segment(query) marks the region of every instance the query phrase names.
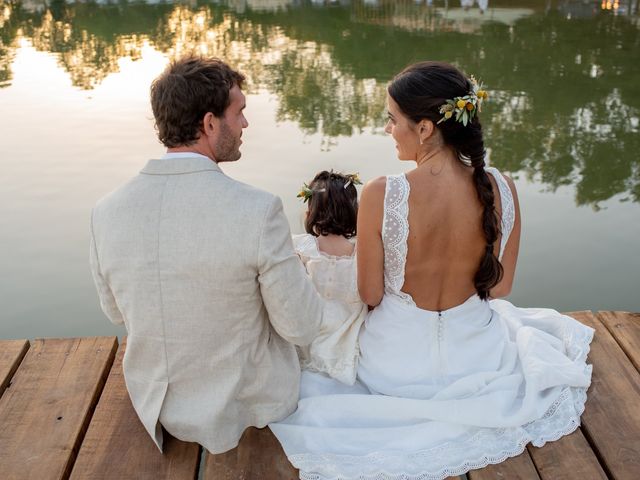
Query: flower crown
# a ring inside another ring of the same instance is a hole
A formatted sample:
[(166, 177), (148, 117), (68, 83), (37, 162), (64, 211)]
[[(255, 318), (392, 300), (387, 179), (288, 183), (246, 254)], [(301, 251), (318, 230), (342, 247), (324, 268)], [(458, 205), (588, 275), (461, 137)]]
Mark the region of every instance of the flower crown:
[(487, 91), (483, 89), (483, 85), (476, 80), (474, 76), (471, 76), (470, 80), (472, 87), (471, 92), (464, 96), (448, 100), (440, 108), (438, 112), (444, 116), (436, 123), (438, 124), (451, 118), (455, 113), (455, 120), (460, 122), (465, 126), (472, 120), (477, 113), (481, 111), (482, 101), (488, 99), (488, 95)]
[[(326, 188), (315, 189), (311, 189), (307, 183), (304, 183), (302, 188), (298, 194), (296, 198), (302, 198), (304, 203), (310, 200), (314, 193), (326, 192)], [(362, 185), (358, 172), (352, 174), (345, 174), (343, 175), (347, 180), (344, 185), (344, 190), (350, 185)], [(330, 172), (333, 173), (333, 171)]]

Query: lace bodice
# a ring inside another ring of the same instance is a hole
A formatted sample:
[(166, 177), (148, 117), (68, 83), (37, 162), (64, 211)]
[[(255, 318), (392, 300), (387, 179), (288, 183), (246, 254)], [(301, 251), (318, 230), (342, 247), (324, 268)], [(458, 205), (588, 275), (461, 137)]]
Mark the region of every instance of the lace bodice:
[(401, 291), (404, 281), (405, 267), (407, 252), (407, 240), (409, 231), (408, 218), (408, 201), (410, 190), (410, 185), (405, 175), (387, 175), (384, 202), (384, 211), (382, 231), (382, 237), (384, 248), (384, 275), (385, 293), (393, 295), (410, 304), (414, 304), (411, 296)]
[(502, 235), (499, 254), (499, 260), (502, 260), (505, 247), (515, 222), (515, 208), (513, 196), (510, 188), (504, 176), (494, 167), (488, 167), (484, 169), (495, 178), (499, 191), (501, 202), (502, 215), (501, 218), (501, 231)]
[[(387, 175), (384, 202), (384, 213), (382, 231), (382, 237), (384, 248), (384, 273), (385, 293), (396, 296), (410, 305), (415, 305), (411, 296), (401, 291), (404, 281), (407, 252), (407, 240), (409, 232), (408, 215), (408, 200), (410, 192), (410, 185), (405, 175)], [(492, 175), (496, 180), (501, 200), (502, 209), (501, 228), (502, 235), (498, 259), (502, 259), (505, 247), (515, 222), (515, 209), (513, 197), (511, 190), (505, 179), (496, 168), (486, 167), (486, 172)]]

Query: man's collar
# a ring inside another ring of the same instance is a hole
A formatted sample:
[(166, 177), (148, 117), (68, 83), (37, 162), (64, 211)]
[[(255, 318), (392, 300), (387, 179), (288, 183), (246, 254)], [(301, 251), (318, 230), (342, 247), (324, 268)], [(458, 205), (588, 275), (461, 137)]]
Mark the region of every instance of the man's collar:
[(222, 171), (216, 162), (205, 156), (196, 153), (184, 152), (172, 153), (166, 154), (163, 158), (149, 160), (140, 173), (154, 175), (166, 175), (192, 173), (202, 171), (214, 171), (222, 173)]
[(188, 151), (180, 152), (167, 152), (161, 159), (187, 158), (192, 158), (201, 157), (209, 160), (210, 158), (202, 154), (196, 152)]

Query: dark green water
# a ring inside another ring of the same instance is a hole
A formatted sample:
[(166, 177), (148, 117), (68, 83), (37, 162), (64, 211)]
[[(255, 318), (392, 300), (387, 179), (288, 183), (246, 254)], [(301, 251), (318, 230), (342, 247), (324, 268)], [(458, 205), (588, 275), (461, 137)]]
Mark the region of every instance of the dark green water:
[(6, 275), (0, 281), (0, 338), (117, 333), (100, 314), (86, 264), (88, 213), (95, 200), (138, 171), (147, 159), (163, 152), (155, 140), (146, 97), (150, 80), (161, 71), (166, 61), (190, 50), (221, 57), (247, 74), (249, 127), (241, 162), (228, 168), (228, 174), (282, 195), (294, 231), (299, 231), (300, 206), (294, 199), (297, 186), (323, 167), (359, 171), (365, 179), (410, 168), (396, 161), (392, 141), (383, 135), (385, 87), (390, 78), (410, 62), (427, 59), (449, 61), (487, 84), (491, 97), (481, 113), (492, 164), (516, 178), (523, 214), (523, 243), (512, 302), (523, 305), (548, 306), (562, 310), (608, 309), (640, 311), (640, 259), (637, 250), (640, 226), (640, 37), (639, 2), (547, 1), (489, 1), (487, 9), (461, 7), (461, 2), (317, 2), (262, 1), (161, 3), (137, 2), (0, 1), (0, 138), (3, 148), (0, 193), (0, 251)]

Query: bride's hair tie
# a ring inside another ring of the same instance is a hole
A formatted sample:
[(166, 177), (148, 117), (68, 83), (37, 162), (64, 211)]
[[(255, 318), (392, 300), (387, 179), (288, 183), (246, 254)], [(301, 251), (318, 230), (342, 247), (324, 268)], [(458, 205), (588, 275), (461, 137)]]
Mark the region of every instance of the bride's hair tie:
[(481, 110), (482, 102), (488, 99), (488, 92), (484, 89), (482, 84), (477, 81), (473, 75), (470, 79), (472, 87), (471, 92), (464, 96), (447, 100), (439, 109), (439, 113), (444, 116), (436, 123), (439, 124), (452, 118), (466, 126)]

